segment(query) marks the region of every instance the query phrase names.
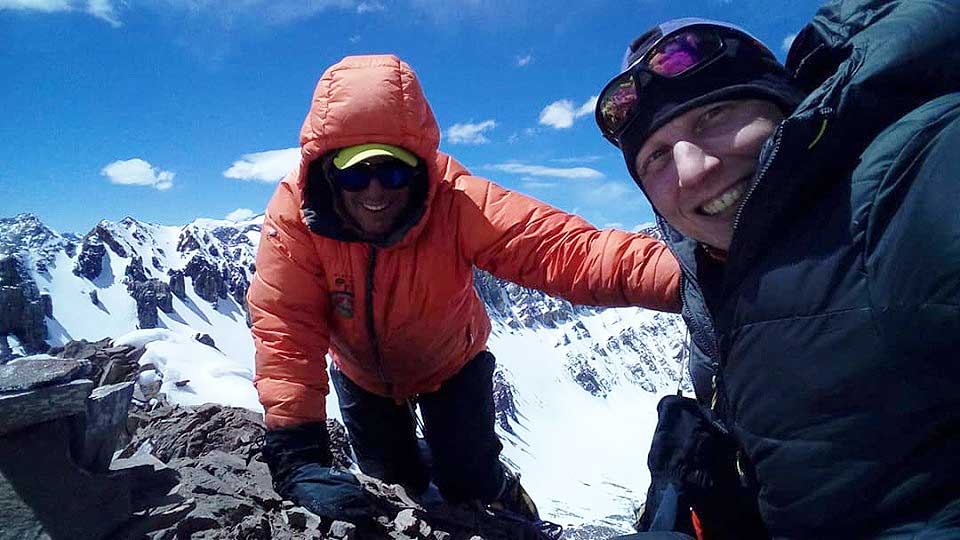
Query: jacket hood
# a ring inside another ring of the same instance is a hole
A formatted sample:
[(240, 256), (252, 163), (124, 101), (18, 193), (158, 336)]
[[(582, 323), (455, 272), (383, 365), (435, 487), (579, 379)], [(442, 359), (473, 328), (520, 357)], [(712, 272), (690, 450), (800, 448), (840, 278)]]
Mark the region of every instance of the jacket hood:
[(335, 149), (365, 143), (384, 143), (402, 147), (419, 156), (427, 174), (427, 185), (419, 199), (423, 202), (411, 214), (397, 235), (385, 243), (391, 246), (414, 236), (425, 220), (439, 177), (437, 165), (440, 134), (438, 125), (417, 78), (411, 67), (394, 55), (348, 56), (327, 69), (320, 78), (313, 95), (310, 110), (303, 123), (300, 134), (301, 160), (298, 172), (290, 179), (295, 181), (299, 192), (304, 194), (304, 217), (308, 226), (316, 233), (346, 241), (359, 241), (346, 231), (333, 211), (332, 192), (324, 182), (310, 182), (310, 176), (316, 176), (316, 167), (311, 170), (310, 165)]
[(953, 0), (834, 0), (821, 7), (813, 19), (798, 35), (791, 48), (786, 65), (800, 86), (810, 92), (807, 98), (798, 108), (794, 116), (810, 116), (820, 111), (823, 135), (815, 144), (829, 147), (835, 163), (839, 158), (848, 170), (855, 166), (861, 153), (883, 129), (927, 101), (957, 90), (957, 82), (960, 78), (960, 50), (957, 46), (955, 33), (960, 24), (960, 7)]
[(321, 77), (314, 92), (310, 110), (301, 129), (300, 138), (303, 160), (308, 163), (334, 149), (359, 144), (377, 142), (404, 147), (429, 163), (434, 162), (440, 138), (438, 125), (417, 78), (411, 67), (394, 55), (371, 55), (367, 56), (349, 56), (327, 69)]

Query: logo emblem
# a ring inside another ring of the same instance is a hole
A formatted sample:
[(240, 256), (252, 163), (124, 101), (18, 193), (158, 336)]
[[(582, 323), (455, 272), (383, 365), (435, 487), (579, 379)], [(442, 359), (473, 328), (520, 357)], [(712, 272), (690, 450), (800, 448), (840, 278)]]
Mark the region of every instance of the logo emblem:
[(330, 295), (335, 311), (340, 315), (346, 318), (352, 318), (354, 313), (354, 295), (349, 292), (331, 292)]

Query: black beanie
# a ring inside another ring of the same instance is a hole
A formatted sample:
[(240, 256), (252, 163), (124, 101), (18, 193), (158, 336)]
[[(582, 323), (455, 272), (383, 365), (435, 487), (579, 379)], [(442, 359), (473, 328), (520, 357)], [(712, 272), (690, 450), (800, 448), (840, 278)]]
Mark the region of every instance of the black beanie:
[(786, 115), (790, 114), (805, 96), (804, 92), (792, 82), (790, 75), (769, 50), (753, 37), (733, 25), (699, 19), (682, 19), (666, 22), (646, 32), (634, 40), (626, 50), (620, 71), (626, 71), (666, 34), (683, 27), (697, 25), (711, 25), (720, 27), (726, 32), (736, 34), (723, 56), (689, 76), (663, 80), (656, 86), (662, 91), (653, 91), (653, 87), (641, 97), (636, 111), (620, 137), (620, 145), (628, 169), (637, 184), (642, 185), (634, 166), (636, 155), (649, 135), (676, 117), (692, 109), (715, 102), (734, 99), (765, 99), (777, 104)]

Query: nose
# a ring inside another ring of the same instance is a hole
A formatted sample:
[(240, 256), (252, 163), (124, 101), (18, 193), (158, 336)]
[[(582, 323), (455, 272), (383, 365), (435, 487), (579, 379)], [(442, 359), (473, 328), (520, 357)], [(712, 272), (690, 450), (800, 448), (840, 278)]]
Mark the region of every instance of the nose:
[(378, 196), (382, 194), (385, 190), (377, 174), (371, 174), (371, 180), (365, 191), (366, 195), (371, 195)]
[(706, 177), (720, 166), (720, 159), (706, 151), (698, 145), (685, 141), (677, 141), (673, 147), (673, 155), (677, 170), (680, 187), (685, 188), (694, 188), (701, 184)]

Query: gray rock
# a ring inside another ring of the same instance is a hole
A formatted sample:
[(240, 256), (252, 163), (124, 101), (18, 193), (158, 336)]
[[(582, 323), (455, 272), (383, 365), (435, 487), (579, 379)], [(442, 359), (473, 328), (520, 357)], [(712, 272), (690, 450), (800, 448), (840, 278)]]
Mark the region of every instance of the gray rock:
[(125, 270), (125, 280), (128, 284), (135, 282), (143, 282), (147, 281), (148, 277), (144, 268), (142, 258), (138, 256), (134, 256), (131, 261), (127, 266)]
[(40, 423), (67, 417), (84, 414), (86, 409), (86, 400), (94, 384), (90, 380), (80, 379), (60, 385), (42, 387), (29, 391), (0, 394), (0, 435), (11, 433)]
[(96, 472), (104, 472), (109, 470), (111, 461), (118, 446), (118, 440), (122, 431), (126, 428), (127, 415), (135, 384), (127, 382), (95, 388), (87, 401), (86, 427), (83, 447), (75, 457), (78, 464), (88, 470)]
[(356, 537), (356, 525), (342, 521), (334, 521), (329, 528), (328, 535), (332, 538), (339, 540), (354, 540)]
[(284, 513), (287, 517), (288, 522), (292, 529), (299, 532), (308, 531), (318, 531), (321, 524), (320, 518), (305, 508), (299, 507), (284, 511)]
[(196, 294), (201, 298), (209, 302), (214, 303), (220, 298), (226, 298), (228, 291), (227, 286), (218, 268), (200, 254), (193, 256), (184, 269), (185, 276), (191, 277)]
[(53, 307), (52, 296), (47, 293), (40, 293), (40, 301), (45, 317), (53, 318)]
[(5, 335), (0, 335), (0, 366), (14, 359), (18, 356), (13, 351), (9, 343), (8, 342), (9, 336)]
[(414, 509), (406, 509), (399, 512), (393, 522), (395, 530), (413, 538), (425, 538), (429, 536), (431, 532), (431, 528), (425, 523), (414, 515)]
[(46, 309), (37, 286), (26, 267), (19, 256), (0, 256), (0, 335), (15, 335), (28, 354), (45, 351), (47, 347), (45, 341), (47, 334), (45, 319)]
[(173, 295), (169, 285), (155, 278), (143, 281), (129, 281), (126, 287), (137, 304), (139, 325), (141, 329), (158, 327), (159, 321), (157, 309), (159, 309), (167, 313), (174, 313), (172, 301)]
[(0, 523), (3, 523), (3, 527), (0, 531), (0, 540), (50, 540), (50, 536), (45, 531), (42, 523), (27, 503), (18, 495), (13, 486), (4, 477), (0, 476)]
[(186, 298), (184, 275), (182, 271), (176, 270), (172, 270), (167, 273), (170, 275), (169, 284), (171, 290), (178, 298), (182, 299)]
[(515, 392), (513, 385), (508, 381), (502, 369), (498, 368), (494, 373), (493, 382), (493, 394), (496, 422), (504, 431), (516, 435), (513, 425), (519, 423), (518, 410), (516, 405), (514, 396)]
[(217, 349), (214, 339), (208, 334), (204, 333), (198, 333), (194, 335), (194, 339), (197, 341), (215, 349)]
[(73, 269), (74, 274), (92, 281), (96, 280), (101, 274), (104, 264), (104, 259), (106, 256), (106, 248), (101, 240), (95, 236), (92, 236), (88, 234), (81, 243), (79, 255)]
[(127, 257), (127, 251), (121, 243), (115, 237), (109, 227), (111, 225), (106, 221), (102, 221), (86, 236), (95, 236), (104, 244), (121, 257)]
[(89, 297), (92, 304), (97, 305), (99, 305), (99, 301), (98, 294), (97, 290), (91, 290), (89, 293)]
[(89, 376), (92, 371), (91, 363), (84, 361), (58, 359), (46, 357), (39, 358), (25, 357), (0, 367), (0, 393), (15, 392), (21, 392), (45, 386), (55, 385)]
[(111, 385), (134, 380), (139, 368), (136, 362), (132, 362), (123, 356), (115, 356), (110, 358), (102, 368), (102, 374), (98, 385)]
[[(26, 522), (22, 517), (15, 527), (29, 534), (36, 529), (38, 524), (53, 538), (103, 538), (127, 520), (132, 511), (129, 482), (125, 477), (114, 475), (109, 476), (93, 475), (77, 467), (70, 458), (70, 448), (73, 443), (71, 433), (75, 431), (69, 418), (35, 424), (28, 428), (0, 436), (0, 483), (8, 484), (0, 492), (14, 491), (19, 497), (22, 504), (32, 509), (34, 523)], [(4, 519), (4, 531), (9, 530), (9, 522)], [(6, 408), (0, 402), (0, 411)]]
[(61, 358), (78, 359), (91, 359), (101, 350), (111, 346), (111, 341), (108, 337), (95, 342), (90, 342), (86, 340), (71, 341), (62, 347), (51, 348), (48, 353)]
[(163, 404), (150, 411), (137, 409), (130, 413), (130, 417), (138, 417), (143, 421), (134, 439), (124, 454), (148, 440), (154, 442), (154, 454), (164, 462), (183, 457), (197, 458), (214, 450), (220, 450), (246, 459), (259, 452), (259, 445), (265, 431), (261, 415), (252, 411), (210, 404), (194, 408), (180, 407), (168, 404)]

